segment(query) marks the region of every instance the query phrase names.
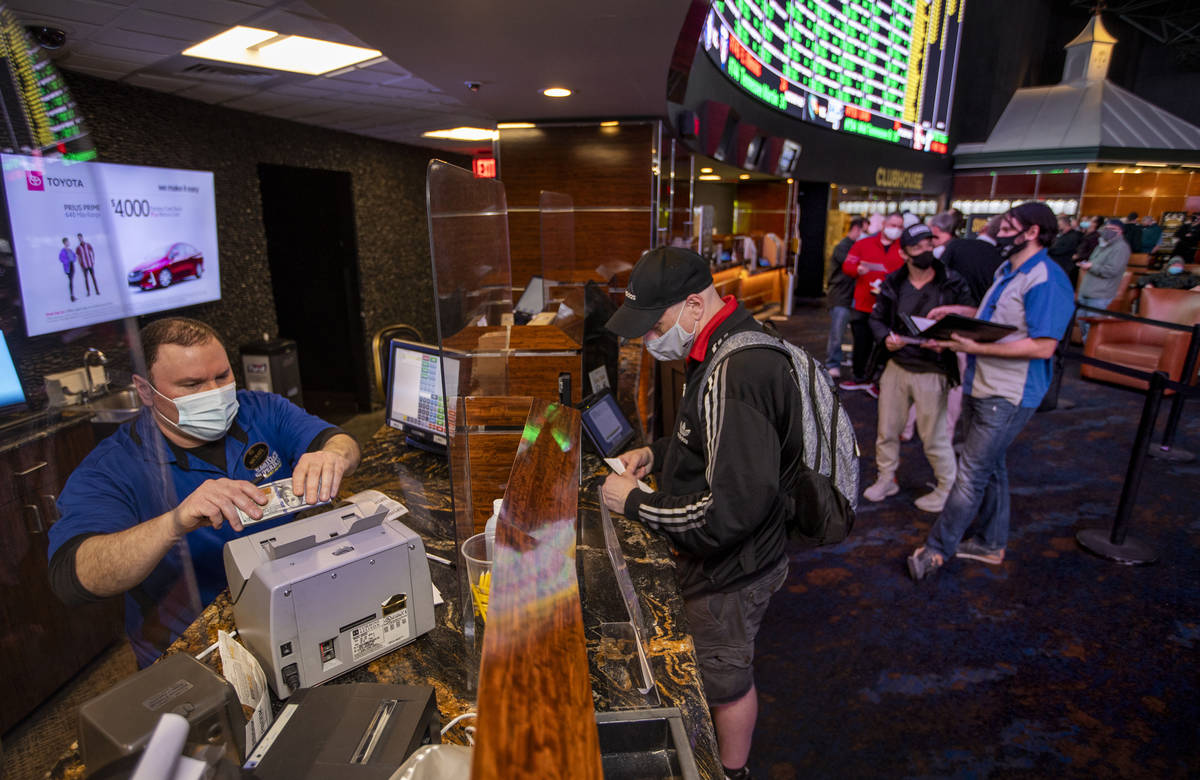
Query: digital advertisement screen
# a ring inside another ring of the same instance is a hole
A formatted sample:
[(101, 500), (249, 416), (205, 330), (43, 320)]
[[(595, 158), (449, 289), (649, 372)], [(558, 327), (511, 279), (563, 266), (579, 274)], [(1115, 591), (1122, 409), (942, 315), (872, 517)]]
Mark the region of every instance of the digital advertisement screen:
[(1, 154), (6, 200), (27, 331), (31, 336), (217, 300), (220, 296), (219, 264), (213, 175), (209, 172), (122, 165)]
[(715, 0), (707, 17), (701, 43), (717, 66), (738, 86), (763, 102), (801, 120), (927, 152), (947, 154), (949, 118), (965, 0)]

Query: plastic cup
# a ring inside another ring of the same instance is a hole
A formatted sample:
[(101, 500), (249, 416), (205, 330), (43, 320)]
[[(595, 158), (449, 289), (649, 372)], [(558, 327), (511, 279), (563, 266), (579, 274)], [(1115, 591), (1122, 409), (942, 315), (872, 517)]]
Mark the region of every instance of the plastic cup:
[(467, 564), (467, 574), (475, 610), (482, 621), (486, 621), (487, 611), (491, 587), (494, 541), (494, 534), (483, 532), (470, 537), (462, 545), (462, 554)]

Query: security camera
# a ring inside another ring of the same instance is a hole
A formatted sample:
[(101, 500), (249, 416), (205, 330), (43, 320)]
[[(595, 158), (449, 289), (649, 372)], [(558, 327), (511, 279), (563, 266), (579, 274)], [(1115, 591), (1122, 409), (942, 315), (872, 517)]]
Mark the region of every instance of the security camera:
[(59, 49), (66, 43), (68, 35), (66, 31), (60, 28), (43, 25), (30, 25), (25, 28), (35, 42), (45, 49), (52, 50)]
[(481, 82), (471, 81), (467, 81), (463, 83), (470, 91), (474, 93), (479, 91), (481, 86)]

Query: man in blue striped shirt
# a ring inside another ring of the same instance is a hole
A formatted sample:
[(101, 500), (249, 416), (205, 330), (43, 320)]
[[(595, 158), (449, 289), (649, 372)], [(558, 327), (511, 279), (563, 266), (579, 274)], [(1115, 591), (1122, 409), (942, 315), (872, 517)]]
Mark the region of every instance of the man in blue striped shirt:
[[(956, 480), (944, 508), (927, 537), (926, 544), (916, 549), (907, 560), (909, 574), (918, 582), (957, 555), (995, 565), (1003, 562), (1009, 532), (1010, 510), (1006, 462), (1007, 449), (1036, 410), (1051, 383), (1054, 350), (1065, 332), (1073, 312), (1073, 292), (1067, 276), (1045, 251), (1057, 233), (1056, 215), (1043, 203), (1029, 202), (1013, 208), (1003, 216), (996, 243), (1004, 260), (976, 312), (969, 307), (943, 306), (928, 313), (936, 320), (952, 312), (1017, 327), (1015, 332), (994, 343), (981, 343), (955, 334), (952, 339), (935, 345), (967, 354), (963, 411), (964, 438)], [(978, 532), (964, 539), (970, 529)]]

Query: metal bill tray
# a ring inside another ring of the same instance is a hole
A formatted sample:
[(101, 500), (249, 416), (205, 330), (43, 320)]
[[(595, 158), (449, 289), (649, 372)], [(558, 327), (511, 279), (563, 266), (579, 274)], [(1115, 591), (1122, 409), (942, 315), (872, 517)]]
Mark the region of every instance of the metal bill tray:
[(596, 713), (603, 772), (605, 780), (699, 780), (699, 775), (679, 709), (671, 707)]

